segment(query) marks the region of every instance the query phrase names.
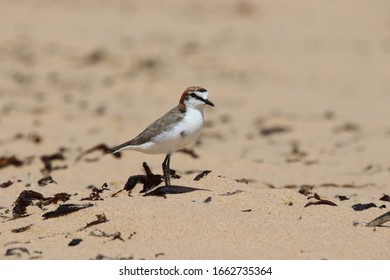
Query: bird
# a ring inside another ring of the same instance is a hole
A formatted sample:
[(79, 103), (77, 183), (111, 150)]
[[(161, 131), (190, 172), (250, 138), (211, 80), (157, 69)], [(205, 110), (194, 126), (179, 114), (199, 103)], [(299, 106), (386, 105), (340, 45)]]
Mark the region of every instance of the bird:
[(117, 153), (124, 150), (132, 150), (149, 154), (165, 154), (166, 156), (162, 164), (163, 175), (166, 186), (171, 186), (170, 177), (170, 160), (173, 153), (183, 148), (196, 140), (199, 136), (204, 123), (204, 105), (215, 106), (208, 98), (208, 92), (205, 88), (197, 86), (189, 86), (182, 94), (178, 105), (173, 108), (152, 123), (136, 137), (124, 143), (111, 148), (107, 153)]

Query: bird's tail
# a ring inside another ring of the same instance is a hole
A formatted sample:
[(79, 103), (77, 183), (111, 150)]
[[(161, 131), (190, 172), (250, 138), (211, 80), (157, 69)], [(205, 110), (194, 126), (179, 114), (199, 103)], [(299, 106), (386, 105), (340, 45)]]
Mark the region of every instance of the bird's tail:
[(125, 149), (131, 146), (131, 145), (130, 141), (124, 143), (109, 149), (106, 153), (114, 153), (112, 154), (116, 153), (120, 152), (120, 151)]
[(120, 150), (119, 146), (118, 146), (111, 148), (106, 151), (105, 153), (108, 154), (114, 154), (120, 152), (121, 148)]

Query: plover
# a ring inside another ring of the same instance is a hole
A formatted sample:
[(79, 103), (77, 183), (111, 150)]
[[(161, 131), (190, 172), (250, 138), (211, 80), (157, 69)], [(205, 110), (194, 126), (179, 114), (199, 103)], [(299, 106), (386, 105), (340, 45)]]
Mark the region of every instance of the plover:
[(146, 129), (133, 139), (129, 141), (112, 148), (109, 152), (114, 153), (124, 150), (132, 150), (150, 154), (167, 154), (162, 164), (163, 173), (166, 186), (170, 186), (170, 160), (172, 153), (182, 148), (196, 140), (200, 133), (203, 126), (204, 118), (203, 110), (205, 105), (215, 106), (208, 98), (208, 93), (206, 89), (196, 86), (191, 86), (186, 89), (181, 96), (179, 104), (148, 126)]

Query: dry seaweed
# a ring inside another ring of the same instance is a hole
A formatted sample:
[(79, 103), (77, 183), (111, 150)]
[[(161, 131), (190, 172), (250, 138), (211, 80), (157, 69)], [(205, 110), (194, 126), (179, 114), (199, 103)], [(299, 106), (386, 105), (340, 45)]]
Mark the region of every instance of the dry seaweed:
[(122, 241), (124, 241), (125, 240), (121, 237), (121, 233), (120, 232), (116, 232), (112, 234), (109, 234), (101, 230), (95, 230), (91, 232), (90, 233), (91, 236), (100, 237), (112, 237), (111, 241), (112, 240), (114, 240), (118, 239)]
[(346, 196), (342, 195), (337, 195), (336, 198), (337, 198), (341, 201), (349, 200), (350, 199)]
[(361, 184), (363, 185), (347, 184), (342, 184), (328, 183), (324, 183), (319, 186), (324, 187), (331, 187), (348, 188), (362, 188), (370, 186), (375, 186), (375, 184), (371, 183)]
[(5, 256), (11, 256), (15, 255), (19, 257), (21, 257), (23, 253), (30, 255), (30, 254), (27, 248), (23, 247), (15, 247), (17, 248), (13, 248), (7, 249), (7, 250), (5, 254)]
[(306, 195), (304, 196), (309, 196), (307, 195), (312, 194), (311, 190), (313, 189), (314, 185), (301, 185), (301, 186), (298, 192), (301, 194)]
[(77, 239), (73, 239), (69, 242), (68, 246), (76, 246), (82, 242), (82, 239), (79, 239), (75, 238)]
[(98, 220), (95, 220), (86, 224), (87, 225), (80, 229), (78, 230), (81, 231), (89, 227), (103, 223), (109, 222), (108, 221), (108, 220), (103, 212), (102, 214), (98, 214), (96, 215), (97, 219)]
[(148, 191), (159, 185), (163, 180), (163, 175), (153, 174), (146, 162), (142, 162), (144, 163), (142, 165), (146, 173), (146, 177), (144, 183), (143, 189), (139, 192), (143, 193)]
[(178, 175), (174, 169), (170, 169), (170, 177), (174, 179), (180, 179), (181, 177), (182, 176)]
[(11, 230), (11, 232), (15, 233), (19, 233), (24, 232), (30, 229), (32, 225), (31, 223), (30, 225), (29, 225), (22, 227), (14, 229)]
[(13, 183), (13, 182), (9, 180), (0, 184), (0, 188), (6, 188), (12, 185)]
[(349, 122), (342, 124), (334, 128), (334, 132), (336, 133), (349, 132), (359, 132), (360, 130), (360, 126), (357, 124)]
[(370, 203), (364, 204), (359, 203), (357, 204), (352, 205), (353, 210), (358, 211), (362, 211), (373, 207), (377, 207), (377, 205), (373, 203)]
[(115, 232), (117, 233), (114, 233), (112, 240), (114, 240), (118, 239), (124, 242), (125, 240), (121, 237), (121, 233), (119, 232)]
[(42, 138), (39, 134), (35, 132), (30, 132), (32, 133), (28, 133), (27, 135), (23, 133), (18, 133), (11, 137), (4, 140), (0, 140), (0, 145), (12, 142), (19, 140), (25, 139), (32, 142), (36, 144), (38, 144), (42, 142)]
[(240, 211), (242, 212), (251, 212), (253, 210), (251, 209), (247, 209), (245, 210)]
[(260, 133), (261, 136), (266, 137), (270, 136), (270, 135), (283, 133), (290, 132), (291, 130), (291, 128), (287, 126), (279, 125), (274, 125), (276, 126), (265, 127), (261, 128)]
[(87, 204), (80, 204), (82, 205), (74, 204), (63, 204), (59, 206), (56, 210), (48, 212), (42, 215), (43, 218), (46, 219), (54, 218), (70, 214), (78, 211), (84, 209), (94, 206), (93, 204), (89, 203)]
[(33, 201), (36, 200), (38, 201), (38, 206), (53, 204), (55, 204), (59, 201), (65, 202), (65, 201), (69, 200), (70, 195), (66, 193), (58, 193), (53, 196), (54, 197), (49, 197), (45, 198), (41, 193), (30, 190), (25, 190), (20, 193), (17, 199), (14, 203), (13, 212), (14, 217), (20, 216), (26, 213), (26, 207), (32, 205)]
[(104, 192), (105, 190), (109, 190), (108, 185), (107, 183), (104, 183), (100, 189), (93, 187), (92, 190), (91, 194), (86, 198), (82, 198), (81, 201), (88, 200), (93, 201), (102, 200), (104, 199), (100, 197), (100, 193)]
[(98, 254), (94, 259), (95, 260), (133, 260), (134, 258), (133, 256), (125, 257), (119, 257), (121, 256), (115, 257), (110, 257), (102, 254)]
[(328, 200), (320, 200), (313, 202), (309, 202), (303, 207), (307, 207), (313, 205), (322, 205), (320, 204), (324, 205), (337, 206), (337, 204), (335, 204), (335, 203)]
[(303, 207), (307, 207), (313, 205), (323, 205), (336, 206), (338, 205), (333, 202), (328, 200), (321, 199), (317, 193), (313, 193), (315, 194), (307, 199), (314, 198), (318, 201), (310, 202), (309, 202)]
[(30, 190), (25, 190), (20, 193), (18, 198), (17, 199), (14, 203), (13, 212), (14, 217), (20, 215), (22, 215), (26, 213), (26, 207), (32, 204), (33, 200), (43, 200), (44, 196), (40, 193)]
[(292, 145), (290, 153), (287, 155), (286, 162), (296, 162), (300, 161), (306, 157), (307, 157), (308, 154), (300, 149), (299, 145), (300, 144), (294, 141), (290, 144)]
[(132, 237), (137, 233), (135, 231), (130, 233), (128, 238), (126, 239), (132, 239)]
[(378, 200), (389, 202), (390, 202), (390, 196), (386, 194), (382, 194), (384, 195)]
[(24, 163), (25, 162), (19, 159), (14, 156), (10, 156), (8, 157), (0, 157), (0, 169), (8, 166), (12, 166), (19, 167), (23, 165)]
[(219, 194), (219, 196), (230, 196), (238, 194), (244, 192), (241, 190), (236, 190), (236, 191), (224, 193), (225, 194)]
[[(102, 153), (102, 155), (109, 153), (111, 149), (105, 144), (103, 143), (101, 144), (99, 144), (83, 152), (76, 158), (76, 162), (79, 161), (87, 155), (96, 151), (101, 151)], [(121, 153), (119, 152), (115, 153), (112, 153), (112, 154), (115, 158), (119, 158), (121, 157)], [(96, 161), (100, 158), (86, 158), (85, 161), (92, 162), (92, 161)]]
[(263, 185), (264, 183), (268, 188), (275, 189), (276, 188), (275, 185), (272, 184), (267, 182), (263, 181)]
[(42, 202), (40, 203), (43, 205), (56, 204), (60, 201), (63, 202), (68, 201), (71, 195), (66, 193), (57, 193), (52, 197), (44, 198)]
[[(125, 184), (123, 189), (127, 191), (131, 191), (138, 183), (140, 183), (144, 184), (145, 182), (146, 176), (144, 175), (134, 175), (130, 176)], [(122, 191), (121, 189), (120, 191)]]
[(239, 179), (235, 179), (236, 182), (241, 183), (250, 184), (248, 183), (256, 182), (256, 180), (252, 179), (241, 178)]
[(50, 176), (46, 176), (42, 178), (37, 182), (39, 186), (46, 186), (48, 184), (53, 183), (57, 184), (57, 182), (53, 180), (54, 179)]
[(205, 170), (203, 171), (194, 178), (193, 180), (198, 181), (209, 174), (211, 171), (212, 170)]
[(53, 167), (52, 162), (55, 161), (64, 161), (65, 159), (64, 155), (63, 154), (63, 150), (62, 148), (59, 152), (52, 154), (46, 155), (42, 155), (40, 158), (44, 165), (44, 168), (40, 171), (44, 174), (48, 174), (54, 170), (63, 169), (67, 168), (67, 165)]

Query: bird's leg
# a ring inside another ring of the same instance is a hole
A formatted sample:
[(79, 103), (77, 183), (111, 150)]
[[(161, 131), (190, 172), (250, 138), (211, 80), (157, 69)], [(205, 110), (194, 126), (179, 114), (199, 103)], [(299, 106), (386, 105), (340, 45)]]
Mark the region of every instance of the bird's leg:
[(162, 164), (163, 174), (164, 174), (165, 184), (166, 186), (170, 186), (171, 185), (170, 180), (170, 160), (171, 154), (167, 154), (167, 155), (164, 160)]

